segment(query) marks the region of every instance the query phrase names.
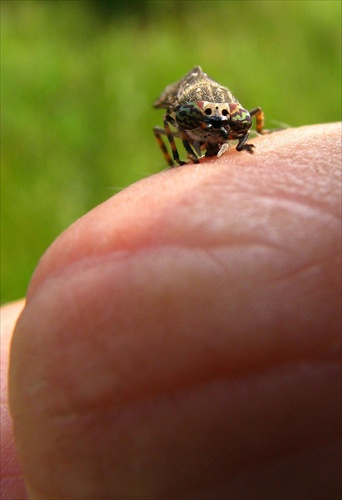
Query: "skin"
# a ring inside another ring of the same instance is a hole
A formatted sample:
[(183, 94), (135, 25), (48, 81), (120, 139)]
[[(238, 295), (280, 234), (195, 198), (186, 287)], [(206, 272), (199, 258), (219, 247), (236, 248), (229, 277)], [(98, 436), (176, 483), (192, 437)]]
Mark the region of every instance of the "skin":
[[(30, 498), (43, 499), (152, 499), (275, 498), (280, 499), (339, 498), (341, 393), (340, 372), (340, 217), (340, 124), (330, 124), (291, 129), (248, 141), (256, 145), (254, 156), (232, 149), (221, 157), (168, 170), (138, 182), (85, 215), (60, 236), (42, 258), (30, 284), (26, 305), (15, 328), (10, 359), (9, 390), (17, 447)], [(5, 311), (9, 339), (22, 303)], [(13, 475), (17, 474), (12, 443), (8, 448)], [(10, 466), (4, 475), (11, 476)]]

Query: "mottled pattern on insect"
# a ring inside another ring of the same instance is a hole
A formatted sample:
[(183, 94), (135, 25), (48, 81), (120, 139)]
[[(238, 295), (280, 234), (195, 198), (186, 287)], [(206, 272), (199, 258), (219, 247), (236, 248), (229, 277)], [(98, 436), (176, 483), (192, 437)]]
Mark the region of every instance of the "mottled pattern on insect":
[[(264, 133), (263, 127), (264, 121), (263, 112), (259, 106), (251, 111), (244, 109), (228, 88), (222, 86), (207, 76), (200, 67), (196, 65), (190, 72), (177, 82), (168, 86), (154, 104), (154, 108), (163, 108), (167, 110), (163, 118), (164, 128), (155, 126), (153, 130), (160, 147), (169, 165), (173, 167), (174, 161), (180, 165), (186, 164), (180, 158), (174, 138), (177, 137), (181, 139), (189, 159), (197, 163), (205, 150), (205, 157), (220, 156), (227, 150), (230, 140), (238, 140), (236, 150), (252, 153), (254, 146), (247, 143), (252, 123), (252, 117), (256, 116), (256, 129), (259, 134)], [(161, 135), (166, 135), (171, 147), (173, 159), (171, 157)], [(176, 129), (171, 130), (170, 125)]]

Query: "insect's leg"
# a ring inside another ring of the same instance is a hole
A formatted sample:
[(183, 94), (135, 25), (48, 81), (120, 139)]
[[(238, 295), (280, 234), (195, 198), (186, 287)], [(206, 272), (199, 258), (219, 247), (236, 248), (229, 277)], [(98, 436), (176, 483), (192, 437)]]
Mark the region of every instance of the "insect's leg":
[(250, 111), (250, 116), (255, 116), (256, 118), (256, 130), (259, 134), (263, 135), (272, 133), (278, 131), (283, 130), (283, 127), (282, 127), (275, 129), (264, 129), (264, 114), (261, 108), (257, 107)]
[(161, 136), (166, 134), (165, 130), (160, 127), (154, 127), (153, 130), (159, 146), (168, 164), (172, 167), (174, 163), (166, 146)]
[(182, 140), (183, 145), (188, 154), (188, 158), (194, 162), (195, 163), (199, 163), (197, 156), (191, 147), (184, 132), (181, 129), (180, 132), (180, 136)]
[(245, 150), (249, 152), (249, 153), (253, 153), (253, 149), (255, 146), (251, 144), (246, 144), (249, 135), (247, 132), (247, 134), (241, 137), (236, 147), (236, 150), (239, 151)]
[(201, 144), (204, 144), (199, 141), (194, 141), (193, 145), (192, 146), (195, 151), (197, 156), (200, 157), (201, 157), (202, 154), (201, 149)]
[(169, 122), (173, 123), (173, 119), (169, 115), (165, 115), (164, 118), (164, 124), (165, 132), (170, 143), (174, 160), (180, 165), (183, 165), (187, 162), (180, 160), (178, 152), (177, 147), (174, 140), (174, 135), (171, 130), (168, 122)]
[(255, 108), (249, 112), (250, 116), (255, 116), (256, 120), (256, 129), (259, 134), (264, 134), (269, 132), (268, 130), (264, 130), (264, 114), (261, 108), (260, 107), (256, 107), (258, 108)]

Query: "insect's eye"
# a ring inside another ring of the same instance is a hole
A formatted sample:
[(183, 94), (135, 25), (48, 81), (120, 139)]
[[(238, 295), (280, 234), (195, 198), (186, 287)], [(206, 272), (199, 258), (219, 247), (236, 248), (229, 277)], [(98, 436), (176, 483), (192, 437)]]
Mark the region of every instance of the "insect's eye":
[(203, 116), (203, 111), (198, 106), (196, 102), (190, 102), (184, 104), (177, 109), (175, 113), (176, 122), (184, 129), (192, 129), (198, 126), (202, 122)]
[(206, 108), (208, 109), (205, 109), (205, 114), (207, 115), (211, 115), (212, 114), (212, 110), (210, 108)]
[(230, 124), (232, 129), (236, 132), (244, 132), (249, 130), (251, 126), (252, 122), (251, 116), (248, 111), (238, 104), (231, 104), (231, 115)]
[(222, 115), (225, 116), (227, 116), (229, 113), (227, 109), (223, 109), (222, 111)]

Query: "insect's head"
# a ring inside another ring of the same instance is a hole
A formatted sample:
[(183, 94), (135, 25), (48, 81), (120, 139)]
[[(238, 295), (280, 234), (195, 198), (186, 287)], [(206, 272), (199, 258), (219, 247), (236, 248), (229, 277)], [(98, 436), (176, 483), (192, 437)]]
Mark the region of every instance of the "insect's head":
[(202, 102), (197, 105), (203, 105), (204, 116), (203, 120), (207, 128), (217, 129), (222, 130), (222, 128), (226, 130), (228, 127), (239, 136), (248, 132), (252, 124), (252, 120), (249, 112), (238, 103), (229, 103), (220, 104), (216, 103)]
[(199, 128), (210, 131), (215, 134), (221, 135), (222, 139), (227, 140), (229, 131), (233, 131), (238, 136), (242, 135), (249, 131), (252, 121), (249, 112), (243, 108), (239, 103), (215, 103), (204, 101), (199, 101), (195, 102), (184, 103), (175, 110), (175, 117), (179, 126), (184, 129), (192, 129)]
[(210, 129), (219, 133), (223, 139), (228, 139), (228, 131), (230, 116), (230, 109), (228, 103), (214, 103), (203, 101), (201, 101), (196, 104), (203, 110), (203, 120), (205, 127), (202, 126), (202, 128)]
[(192, 102), (184, 103), (175, 110), (175, 118), (179, 126), (184, 129), (190, 129), (188, 130), (199, 128), (219, 134), (224, 140), (228, 139), (228, 132), (230, 115), (229, 106), (227, 103), (219, 104), (203, 101)]

